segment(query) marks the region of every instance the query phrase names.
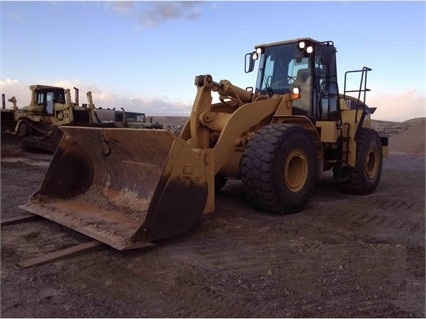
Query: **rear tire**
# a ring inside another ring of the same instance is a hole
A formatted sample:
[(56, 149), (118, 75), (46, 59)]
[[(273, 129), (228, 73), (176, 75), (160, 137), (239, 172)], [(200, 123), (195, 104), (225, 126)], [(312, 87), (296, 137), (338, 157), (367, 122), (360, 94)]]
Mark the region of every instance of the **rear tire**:
[(349, 180), (343, 183), (343, 190), (348, 193), (363, 195), (374, 192), (379, 182), (381, 176), (383, 156), (382, 146), (380, 138), (378, 134), (375, 130), (367, 128), (361, 128), (359, 134), (357, 141), (356, 154), (356, 167), (350, 168), (349, 175)]
[(248, 198), (260, 209), (280, 214), (287, 214), (299, 211), (304, 207), (315, 189), (316, 169), (316, 154), (314, 145), (308, 132), (300, 126), (289, 124), (272, 124), (264, 127), (255, 133), (255, 137), (250, 141), (241, 161), (241, 167), (242, 181)]

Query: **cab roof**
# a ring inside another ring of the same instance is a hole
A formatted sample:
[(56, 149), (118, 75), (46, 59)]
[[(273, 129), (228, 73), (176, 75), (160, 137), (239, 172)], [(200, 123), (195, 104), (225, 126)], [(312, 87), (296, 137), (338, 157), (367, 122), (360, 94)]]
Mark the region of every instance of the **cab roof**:
[(51, 86), (45, 85), (35, 84), (37, 85), (31, 85), (29, 88), (31, 89), (29, 90), (45, 89), (51, 89), (58, 90), (56, 89), (64, 90), (64, 88), (62, 87)]
[(296, 43), (302, 41), (306, 41), (311, 42), (316, 44), (321, 43), (321, 42), (308, 37), (304, 38), (300, 38), (292, 40), (288, 40), (276, 42), (272, 42), (272, 43), (256, 45), (255, 48), (262, 47), (268, 47), (280, 45), (292, 43)]

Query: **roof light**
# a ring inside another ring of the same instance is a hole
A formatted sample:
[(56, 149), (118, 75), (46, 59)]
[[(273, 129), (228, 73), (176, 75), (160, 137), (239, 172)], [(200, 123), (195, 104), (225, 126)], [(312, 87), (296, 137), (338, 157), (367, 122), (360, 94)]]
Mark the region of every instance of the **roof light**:
[(263, 53), (263, 48), (259, 47), (257, 48), (256, 49), (256, 53), (259, 55)]
[(306, 48), (306, 52), (309, 54), (311, 54), (313, 52), (313, 48), (314, 47), (310, 46)]
[(300, 41), (298, 45), (299, 47), (299, 49), (304, 49), (306, 45), (307, 44), (303, 41)]

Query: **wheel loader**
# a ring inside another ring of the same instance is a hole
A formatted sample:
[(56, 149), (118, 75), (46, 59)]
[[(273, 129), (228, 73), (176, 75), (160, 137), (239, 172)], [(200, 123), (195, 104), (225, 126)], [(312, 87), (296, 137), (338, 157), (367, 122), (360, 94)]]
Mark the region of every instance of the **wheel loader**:
[[(167, 130), (141, 130), (112, 128), (60, 127), (64, 134), (39, 189), (22, 208), (80, 232), (120, 250), (141, 247), (151, 242), (183, 233), (197, 225), (205, 214), (215, 211), (215, 194), (229, 178), (240, 179), (248, 198), (258, 209), (278, 214), (287, 214), (301, 211), (312, 195), (322, 172), (331, 171), (344, 192), (359, 194), (368, 194), (374, 192), (381, 176), (382, 162), (388, 151), (388, 140), (370, 128), (370, 117), (375, 109), (367, 106), (365, 101), (367, 73), (370, 69), (366, 67), (345, 73), (345, 89), (339, 94), (336, 65), (336, 50), (332, 41), (322, 42), (307, 38), (259, 45), (245, 56), (245, 72), (252, 72), (257, 63), (258, 69), (256, 87), (243, 89), (226, 80), (215, 82), (210, 74), (196, 76), (194, 82), (197, 91), (190, 116), (178, 137)], [(353, 90), (346, 88), (346, 77), (354, 73), (361, 77), (360, 86)], [(212, 103), (212, 94), (218, 95), (218, 103)]]
[[(13, 111), (15, 123), (14, 128), (5, 132), (18, 136), (23, 150), (32, 149), (42, 150), (47, 152), (54, 153), (62, 137), (63, 133), (57, 128), (64, 125), (83, 126), (118, 127), (126, 127), (127, 125), (124, 107), (121, 112), (114, 109), (108, 109), (96, 108), (93, 102), (92, 93), (87, 93), (88, 104), (79, 105), (79, 90), (75, 87), (75, 102), (71, 100), (70, 90), (65, 88), (45, 85), (30, 85), (31, 95), (30, 105), (18, 109), (16, 100), (14, 97), (10, 100), (13, 104)], [(148, 128), (153, 124), (136, 121), (136, 118), (141, 117), (145, 118), (145, 113), (133, 113), (128, 118), (134, 119), (134, 127), (143, 127)]]

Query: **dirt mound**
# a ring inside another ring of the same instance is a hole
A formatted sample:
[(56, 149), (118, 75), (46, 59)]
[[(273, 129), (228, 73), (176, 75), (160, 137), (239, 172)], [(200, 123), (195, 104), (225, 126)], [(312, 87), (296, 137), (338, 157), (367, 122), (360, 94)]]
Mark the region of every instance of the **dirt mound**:
[(378, 120), (372, 120), (371, 122), (372, 128), (379, 132), (380, 135), (389, 137), (397, 134), (401, 132), (405, 129), (405, 125), (401, 122), (382, 121)]
[(378, 131), (380, 135), (389, 137), (389, 152), (396, 153), (425, 154), (425, 117), (408, 120), (403, 122), (396, 122), (372, 120), (372, 128)]
[(403, 130), (396, 134), (391, 136), (389, 142), (390, 151), (393, 152), (407, 153), (418, 154), (425, 154), (425, 118), (417, 118), (402, 123), (404, 127)]

